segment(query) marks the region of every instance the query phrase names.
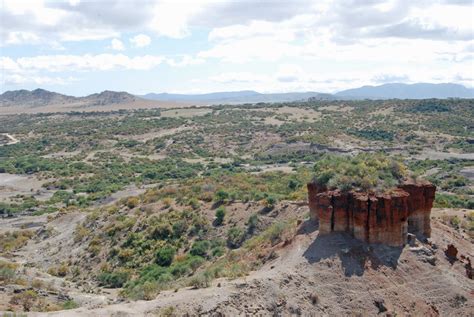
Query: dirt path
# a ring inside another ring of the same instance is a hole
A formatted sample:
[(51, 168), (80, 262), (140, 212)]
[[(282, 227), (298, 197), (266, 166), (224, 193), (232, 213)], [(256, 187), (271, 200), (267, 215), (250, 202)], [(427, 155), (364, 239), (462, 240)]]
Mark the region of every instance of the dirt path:
[(19, 143), (19, 140), (17, 139), (13, 136), (7, 133), (0, 133), (10, 139), (10, 141), (4, 144), (0, 144), (0, 146), (11, 145), (18, 143)]

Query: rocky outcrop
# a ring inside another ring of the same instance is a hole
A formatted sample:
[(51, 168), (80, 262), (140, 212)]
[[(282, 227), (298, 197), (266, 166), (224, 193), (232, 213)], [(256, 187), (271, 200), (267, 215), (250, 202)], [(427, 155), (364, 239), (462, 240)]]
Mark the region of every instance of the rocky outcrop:
[(416, 184), (414, 183), (407, 183), (400, 186), (400, 188), (407, 192), (410, 195), (408, 201), (409, 216), (408, 221), (408, 229), (409, 233), (420, 234), (430, 238), (431, 232), (430, 219), (430, 215), (435, 196), (436, 187), (429, 183)]
[(354, 191), (344, 192), (339, 190), (327, 191), (311, 182), (308, 186), (309, 207), (313, 219), (319, 221), (319, 234), (327, 234), (333, 232), (348, 232), (356, 238), (369, 243), (381, 243), (393, 246), (401, 246), (407, 243), (407, 232), (428, 236), (431, 232), (430, 223), (430, 213), (434, 198), (435, 186), (428, 184), (406, 184), (389, 192), (381, 194)]
[[(326, 188), (317, 184), (313, 182), (307, 184), (308, 196), (311, 197), (316, 197), (316, 195), (327, 190)], [(318, 221), (316, 210), (317, 208), (315, 199), (309, 199), (308, 202), (309, 207), (310, 211), (310, 215), (313, 220)]]
[(450, 244), (446, 247), (448, 248), (444, 251), (446, 256), (448, 260), (451, 264), (454, 263), (457, 259), (458, 250), (457, 249), (453, 244)]

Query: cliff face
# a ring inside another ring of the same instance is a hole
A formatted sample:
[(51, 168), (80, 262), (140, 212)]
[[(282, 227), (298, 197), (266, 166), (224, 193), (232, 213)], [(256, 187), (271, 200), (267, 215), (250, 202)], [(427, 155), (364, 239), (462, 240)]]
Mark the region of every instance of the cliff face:
[(430, 212), (434, 198), (435, 186), (428, 184), (408, 184), (394, 190), (389, 193), (384, 194), (332, 191), (324, 191), (313, 184), (308, 184), (309, 205), (312, 218), (319, 221), (319, 234), (326, 234), (333, 232), (349, 232), (356, 238), (369, 243), (382, 243), (393, 246), (403, 246), (407, 241), (407, 233), (410, 232), (430, 236)]
[[(308, 193), (308, 197), (316, 197), (316, 195), (327, 190), (325, 187), (318, 186), (317, 184), (313, 183), (308, 183), (307, 186)], [(310, 213), (312, 219), (318, 221), (318, 216), (316, 211), (317, 209), (316, 200), (314, 199), (309, 199), (308, 201), (309, 205)]]
[(416, 184), (408, 183), (399, 187), (408, 193), (409, 193), (408, 206), (410, 212), (408, 222), (408, 229), (409, 233), (420, 234), (430, 238), (431, 233), (430, 218), (430, 214), (435, 196), (436, 187), (433, 185), (428, 183), (422, 184)]

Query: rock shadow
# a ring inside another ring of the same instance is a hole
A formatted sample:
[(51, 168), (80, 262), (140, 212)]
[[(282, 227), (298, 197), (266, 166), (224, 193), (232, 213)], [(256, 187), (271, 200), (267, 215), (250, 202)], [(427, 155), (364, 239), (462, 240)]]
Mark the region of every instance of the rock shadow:
[(355, 275), (361, 277), (369, 266), (373, 269), (377, 269), (383, 265), (392, 269), (396, 269), (403, 247), (392, 247), (380, 244), (371, 245), (358, 240), (346, 233), (332, 233), (322, 236), (318, 235), (317, 237), (303, 254), (310, 264), (317, 263), (323, 260), (337, 256), (340, 260), (344, 271), (345, 276), (349, 277)]
[(309, 234), (319, 229), (319, 222), (312, 219), (308, 219), (300, 225), (297, 231), (297, 235), (305, 234)]

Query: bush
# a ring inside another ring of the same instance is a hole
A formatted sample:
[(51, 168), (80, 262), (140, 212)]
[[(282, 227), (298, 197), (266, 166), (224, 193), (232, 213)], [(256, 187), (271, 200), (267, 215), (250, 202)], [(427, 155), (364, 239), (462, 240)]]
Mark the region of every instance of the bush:
[(189, 286), (191, 286), (195, 288), (205, 288), (210, 286), (210, 281), (211, 283), (212, 278), (207, 271), (206, 271), (192, 277), (189, 283)]
[(51, 267), (48, 269), (48, 273), (54, 276), (61, 277), (65, 277), (67, 274), (69, 270), (68, 269), (68, 265), (67, 267), (66, 263), (62, 263), (62, 264), (56, 267)]
[(371, 190), (386, 190), (400, 184), (403, 179), (408, 175), (408, 171), (405, 165), (401, 162), (395, 159), (382, 154), (367, 154), (363, 153), (352, 157), (348, 156), (326, 155), (321, 158), (314, 166), (315, 176), (313, 181), (319, 185), (327, 187), (330, 189), (339, 189), (345, 191), (353, 189), (366, 191)]
[(65, 310), (72, 309), (74, 309), (80, 306), (73, 300), (68, 300), (66, 301), (62, 304), (62, 308)]
[(226, 213), (225, 208), (222, 206), (221, 206), (216, 210), (215, 214), (215, 218), (216, 216), (214, 223), (218, 226), (223, 224), (225, 215)]
[(156, 255), (156, 263), (161, 266), (167, 266), (171, 265), (172, 262), (175, 254), (175, 250), (173, 247), (169, 246), (165, 246), (159, 250), (158, 251)]
[(452, 226), (457, 229), (459, 228), (461, 221), (457, 215), (453, 217), (450, 220), (450, 222), (451, 226)]
[(202, 240), (204, 241), (198, 241), (194, 242), (190, 251), (190, 254), (196, 256), (206, 257), (207, 255), (207, 251), (209, 250), (210, 246), (210, 242), (206, 240)]
[(215, 193), (214, 200), (217, 203), (224, 203), (228, 200), (229, 196), (229, 193), (221, 189)]
[(129, 277), (129, 273), (127, 272), (104, 272), (104, 273), (99, 274), (98, 279), (100, 286), (112, 288), (119, 288), (121, 287), (128, 281)]
[(127, 207), (130, 209), (132, 209), (136, 207), (139, 203), (139, 199), (136, 197), (129, 197), (126, 202)]
[(227, 236), (227, 245), (231, 248), (236, 249), (234, 248), (238, 248), (241, 246), (245, 239), (245, 231), (242, 229), (238, 227), (234, 227), (230, 229), (229, 230)]
[(258, 222), (258, 215), (256, 214), (254, 214), (250, 216), (247, 222), (247, 232), (250, 234), (252, 234), (255, 230), (257, 226)]
[(0, 281), (3, 282), (8, 282), (13, 280), (16, 274), (15, 275), (15, 270), (13, 270), (9, 268), (0, 268)]
[(33, 290), (27, 290), (22, 292), (11, 297), (10, 302), (10, 304), (17, 305), (22, 305), (24, 311), (30, 311), (38, 300), (38, 293)]
[(266, 197), (265, 204), (266, 208), (271, 209), (273, 209), (276, 203), (277, 203), (277, 199), (274, 196), (270, 195)]

